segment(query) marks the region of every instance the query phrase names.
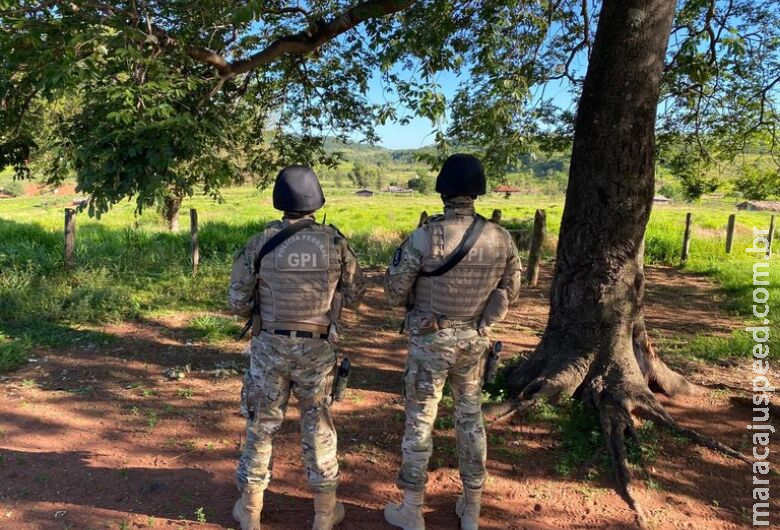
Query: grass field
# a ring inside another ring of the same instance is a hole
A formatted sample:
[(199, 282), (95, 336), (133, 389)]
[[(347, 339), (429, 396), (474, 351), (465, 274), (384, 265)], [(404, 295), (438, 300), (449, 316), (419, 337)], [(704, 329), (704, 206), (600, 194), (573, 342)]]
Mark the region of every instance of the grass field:
[[(180, 233), (167, 233), (158, 214), (152, 210), (136, 217), (132, 203), (121, 204), (98, 221), (81, 212), (77, 219), (77, 270), (71, 273), (63, 272), (62, 245), (63, 209), (70, 204), (72, 198), (53, 195), (0, 200), (0, 359), (0, 370), (7, 369), (33, 344), (55, 345), (89, 336), (91, 340), (111, 340), (94, 327), (102, 323), (141, 318), (176, 311), (222, 311), (225, 307), (225, 296), (232, 257), (247, 239), (280, 214), (272, 208), (270, 193), (244, 187), (226, 190), (222, 205), (205, 198), (194, 198), (184, 204)], [(724, 254), (725, 226), (734, 205), (714, 202), (697, 205), (658, 206), (653, 213), (646, 237), (646, 261), (651, 264), (678, 265), (685, 211), (693, 211), (694, 224), (691, 257), (685, 268), (691, 272), (711, 275), (728, 294), (728, 308), (749, 318), (752, 302), (752, 265), (756, 258), (743, 251), (750, 241), (752, 227), (767, 228), (770, 216), (766, 213), (740, 212), (733, 254)], [(387, 264), (396, 245), (415, 227), (421, 211), (440, 212), (440, 200), (434, 195), (356, 197), (346, 190), (326, 190), (328, 201), (324, 210), (328, 222), (337, 225), (349, 238), (364, 267), (380, 267)], [(508, 225), (528, 229), (536, 208), (545, 208), (552, 240), (557, 233), (563, 206), (563, 198), (534, 196), (505, 198), (493, 195), (479, 200), (478, 210), (488, 217), (494, 208), (500, 208)], [(198, 275), (191, 275), (187, 208), (197, 208), (200, 220), (201, 267)], [(770, 300), (780, 296), (779, 282), (774, 278), (770, 287)], [(739, 342), (721, 347), (732, 350)]]

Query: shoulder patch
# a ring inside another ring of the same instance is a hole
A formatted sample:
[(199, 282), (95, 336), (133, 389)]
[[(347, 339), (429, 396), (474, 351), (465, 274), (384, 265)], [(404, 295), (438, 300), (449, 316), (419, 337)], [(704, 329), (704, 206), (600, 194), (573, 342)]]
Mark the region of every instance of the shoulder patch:
[(394, 254), (392, 262), (392, 266), (398, 266), (400, 263), (402, 258), (402, 254), (403, 252), (401, 247), (400, 247), (398, 248), (397, 248)]
[(328, 224), (327, 226), (332, 229), (340, 236), (345, 239), (347, 239), (346, 238), (343, 233), (341, 233), (339, 229), (334, 225), (332, 224)]
[(346, 244), (347, 248), (352, 254), (356, 254), (355, 253), (350, 244), (349, 240), (336, 226), (332, 224), (326, 225), (331, 229), (335, 231), (337, 235), (333, 239), (334, 245), (339, 245), (342, 239)]

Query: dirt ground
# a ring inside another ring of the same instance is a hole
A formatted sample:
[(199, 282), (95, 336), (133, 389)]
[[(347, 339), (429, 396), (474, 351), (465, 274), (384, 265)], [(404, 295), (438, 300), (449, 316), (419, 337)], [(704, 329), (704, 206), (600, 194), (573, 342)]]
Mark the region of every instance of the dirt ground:
[[(119, 339), (105, 346), (85, 342), (74, 347), (35, 352), (36, 362), (0, 380), (0, 529), (236, 528), (229, 511), (237, 495), (232, 479), (245, 424), (238, 411), (240, 372), (247, 363), (242, 344), (211, 345), (192, 343), (184, 327), (188, 314), (105, 328)], [(398, 334), (401, 313), (384, 305), (379, 272), (373, 270), (364, 306), (346, 316), (346, 336), (339, 349), (352, 358), (354, 368), (347, 399), (333, 407), (339, 442), (342, 481), (338, 496), (346, 503), (347, 517), (340, 529), (390, 529), (380, 511), (387, 501), (400, 497), (394, 483), (403, 424), (400, 384), (405, 354), (405, 337)], [(555, 471), (561, 452), (557, 434), (543, 424), (522, 422), (489, 428), (489, 474), (480, 528), (499, 530), (608, 529), (633, 528), (633, 514), (612, 488), (612, 479), (607, 472), (592, 481), (578, 473), (568, 479)], [(748, 466), (667, 435), (661, 438), (659, 454), (644, 477), (636, 477), (637, 494), (654, 529), (729, 529), (750, 527), (751, 475)], [(752, 417), (746, 389), (752, 376), (747, 360), (724, 367), (684, 361), (675, 365), (694, 381), (710, 387), (703, 395), (665, 402), (673, 416), (686, 425), (717, 437), (742, 450), (751, 451), (746, 425)], [(706, 279), (683, 275), (671, 267), (648, 269), (648, 323), (656, 338), (682, 340), (694, 333), (726, 334), (740, 327), (740, 321), (720, 310), (719, 294)], [(293, 402), (275, 445), (274, 478), (266, 495), (264, 529), (310, 529), (313, 514), (300, 460), (298, 410)], [(442, 422), (436, 432), (426, 506), (427, 529), (458, 529), (454, 503), (460, 487), (451, 423)], [(508, 322), (496, 331), (510, 354), (534, 348), (545, 325), (550, 270), (544, 269), (540, 289), (525, 289)], [(193, 369), (182, 381), (168, 381), (163, 370), (187, 364)], [(780, 469), (780, 443), (771, 445), (772, 469)], [(771, 510), (776, 518), (780, 506), (776, 499)]]

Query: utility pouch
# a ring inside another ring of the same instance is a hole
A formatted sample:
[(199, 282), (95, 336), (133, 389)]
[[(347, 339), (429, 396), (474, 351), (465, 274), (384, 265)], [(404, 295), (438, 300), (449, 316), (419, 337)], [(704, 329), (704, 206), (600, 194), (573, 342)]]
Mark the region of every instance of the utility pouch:
[(435, 332), (439, 330), (438, 320), (436, 314), (432, 312), (415, 310), (407, 312), (405, 319), (405, 329), (418, 334), (426, 334)]
[(480, 329), (489, 327), (503, 320), (506, 316), (508, 312), (509, 306), (508, 296), (506, 290), (497, 288), (490, 293), (487, 303), (482, 314), (479, 326)]

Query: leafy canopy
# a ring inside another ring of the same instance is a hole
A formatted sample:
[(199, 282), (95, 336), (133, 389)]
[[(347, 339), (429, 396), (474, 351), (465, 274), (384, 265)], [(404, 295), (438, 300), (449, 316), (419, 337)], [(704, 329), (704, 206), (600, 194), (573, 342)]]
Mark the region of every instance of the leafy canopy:
[[(439, 0), (382, 0), (260, 1), (194, 0), (186, 2), (155, 0), (53, 2), (46, 0), (0, 0), (0, 166), (12, 165), (20, 178), (39, 171), (52, 183), (74, 175), (81, 191), (90, 195), (89, 210), (98, 215), (123, 198), (135, 198), (138, 209), (202, 190), (218, 199), (221, 186), (250, 179), (262, 184), (286, 162), (333, 165), (339, 158), (325, 149), (324, 136), (377, 140), (374, 127), (389, 120), (406, 121), (413, 114), (431, 119), (437, 149), (427, 154), (432, 164), (453, 149), (478, 151), (494, 178), (518, 164), (533, 141), (554, 150), (567, 145), (574, 113), (567, 101), (576, 100), (587, 65), (601, 1)], [(695, 175), (697, 168), (733, 159), (749, 148), (774, 157), (777, 140), (779, 75), (780, 5), (772, 0), (680, 0), (668, 55), (658, 122), (660, 156), (674, 159), (680, 175)], [(386, 102), (370, 102), (366, 96), (371, 77), (378, 76), (386, 88)], [(442, 72), (454, 73), (461, 82), (449, 100), (437, 81)], [(711, 183), (693, 182), (691, 188), (706, 188)], [(554, 97), (564, 89), (572, 98)]]

